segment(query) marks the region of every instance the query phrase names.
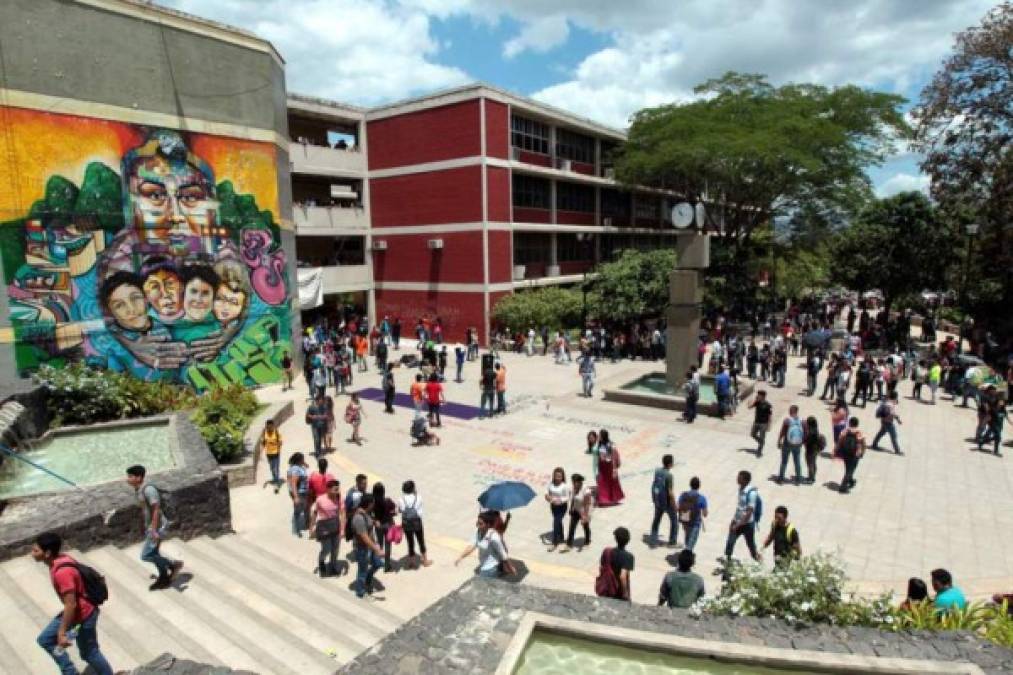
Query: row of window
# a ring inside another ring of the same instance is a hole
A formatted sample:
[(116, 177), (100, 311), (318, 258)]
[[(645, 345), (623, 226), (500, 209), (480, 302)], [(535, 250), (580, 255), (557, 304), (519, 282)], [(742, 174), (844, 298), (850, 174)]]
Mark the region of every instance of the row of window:
[[(513, 234), (514, 252), (514, 264), (520, 265), (540, 263), (547, 264), (551, 261), (551, 235), (542, 233), (518, 232)], [(601, 244), (602, 260), (614, 260), (624, 249), (635, 249), (645, 251), (674, 246), (671, 239), (650, 235), (604, 235)], [(557, 238), (557, 263), (594, 260), (595, 246), (594, 240), (579, 240), (576, 234), (558, 233)]]
[[(513, 206), (522, 208), (549, 209), (551, 204), (551, 187), (548, 179), (516, 173), (512, 175), (513, 189)], [(556, 188), (556, 206), (558, 210), (591, 213), (595, 210), (594, 187), (585, 185), (559, 182)], [(628, 220), (631, 213), (631, 202), (629, 194), (614, 190), (601, 190), (601, 216)], [(661, 202), (655, 197), (642, 195), (637, 197), (635, 210), (637, 219), (655, 220), (661, 218)]]
[[(511, 119), (511, 142), (514, 147), (527, 151), (545, 155), (549, 155), (549, 126), (537, 121), (513, 115)], [(595, 138), (565, 129), (559, 128), (556, 133), (556, 142), (555, 153), (558, 157), (588, 164), (593, 164), (595, 159)]]

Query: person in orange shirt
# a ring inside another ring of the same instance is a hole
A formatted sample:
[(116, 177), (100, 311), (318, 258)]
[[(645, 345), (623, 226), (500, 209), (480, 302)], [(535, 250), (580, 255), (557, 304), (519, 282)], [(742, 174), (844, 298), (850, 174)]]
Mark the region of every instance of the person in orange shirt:
[(496, 378), (497, 414), (506, 414), (506, 368), (500, 363), (495, 364)]
[(368, 351), (368, 338), (361, 335), (357, 337), (355, 345), (356, 357), (359, 367), (359, 371), (362, 372), (368, 371), (368, 368), (366, 356)]
[(422, 374), (417, 374), (415, 380), (411, 385), (410, 390), (410, 395), (414, 405), (417, 415), (421, 415), (423, 403), (424, 391), (424, 378)]

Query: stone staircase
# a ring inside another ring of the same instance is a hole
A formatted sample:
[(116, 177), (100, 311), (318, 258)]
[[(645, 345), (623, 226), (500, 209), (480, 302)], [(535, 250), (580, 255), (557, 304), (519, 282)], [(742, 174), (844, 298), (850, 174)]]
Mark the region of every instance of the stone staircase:
[[(214, 538), (203, 537), (184, 542), (172, 539), (165, 545), (166, 553), (183, 559), (186, 565), (173, 589), (156, 592), (147, 590), (153, 567), (139, 561), (139, 544), (122, 549), (109, 546), (71, 555), (105, 574), (111, 597), (103, 607), (99, 627), (99, 644), (115, 670), (127, 670), (148, 662), (165, 652), (199, 662), (268, 674), (299, 673), (303, 675), (331, 673), (394, 630), (403, 620), (372, 601), (357, 599), (348, 587), (354, 578), (354, 563), (346, 576), (322, 579), (237, 534)], [(0, 563), (0, 675), (19, 675), (56, 672), (53, 661), (34, 641), (39, 631), (60, 609), (48, 577), (48, 570), (28, 556)], [(76, 646), (67, 650), (82, 671)]]

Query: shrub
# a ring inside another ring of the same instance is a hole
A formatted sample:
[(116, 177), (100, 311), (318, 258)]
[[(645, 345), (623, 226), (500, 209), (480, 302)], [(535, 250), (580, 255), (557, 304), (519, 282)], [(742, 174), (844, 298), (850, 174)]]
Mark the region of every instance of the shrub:
[(895, 609), (893, 613), (894, 620), (888, 627), (893, 630), (927, 630), (931, 631), (950, 630), (965, 630), (1001, 645), (1013, 648), (1013, 618), (1009, 614), (1008, 602), (997, 605), (978, 602), (969, 604), (965, 609), (938, 612), (930, 601), (911, 604), (911, 607)]
[(192, 419), (202, 434), (216, 460), (220, 462), (230, 462), (241, 456), (244, 451), (244, 433), (258, 408), (258, 402), (255, 395), (239, 386), (213, 389), (198, 399), (196, 411)]

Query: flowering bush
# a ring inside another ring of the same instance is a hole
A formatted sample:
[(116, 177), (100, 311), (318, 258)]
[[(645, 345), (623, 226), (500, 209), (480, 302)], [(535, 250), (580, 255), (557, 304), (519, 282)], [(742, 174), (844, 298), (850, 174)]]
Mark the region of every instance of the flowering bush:
[(931, 602), (913, 603), (909, 608), (900, 608), (894, 611), (894, 620), (889, 627), (894, 630), (967, 630), (1001, 645), (1013, 647), (1013, 619), (1010, 615), (1008, 602), (997, 605), (978, 602), (969, 604), (964, 610), (937, 611)]
[(756, 563), (743, 564), (733, 560), (725, 564), (724, 572), (727, 582), (717, 597), (705, 597), (694, 606), (694, 613), (733, 616), (771, 616), (780, 618), (794, 624), (825, 623), (837, 625), (866, 625), (873, 626), (891, 623), (891, 605), (889, 596), (883, 596), (874, 600), (867, 600), (844, 594), (847, 577), (841, 562), (834, 554), (816, 553), (768, 571)]

